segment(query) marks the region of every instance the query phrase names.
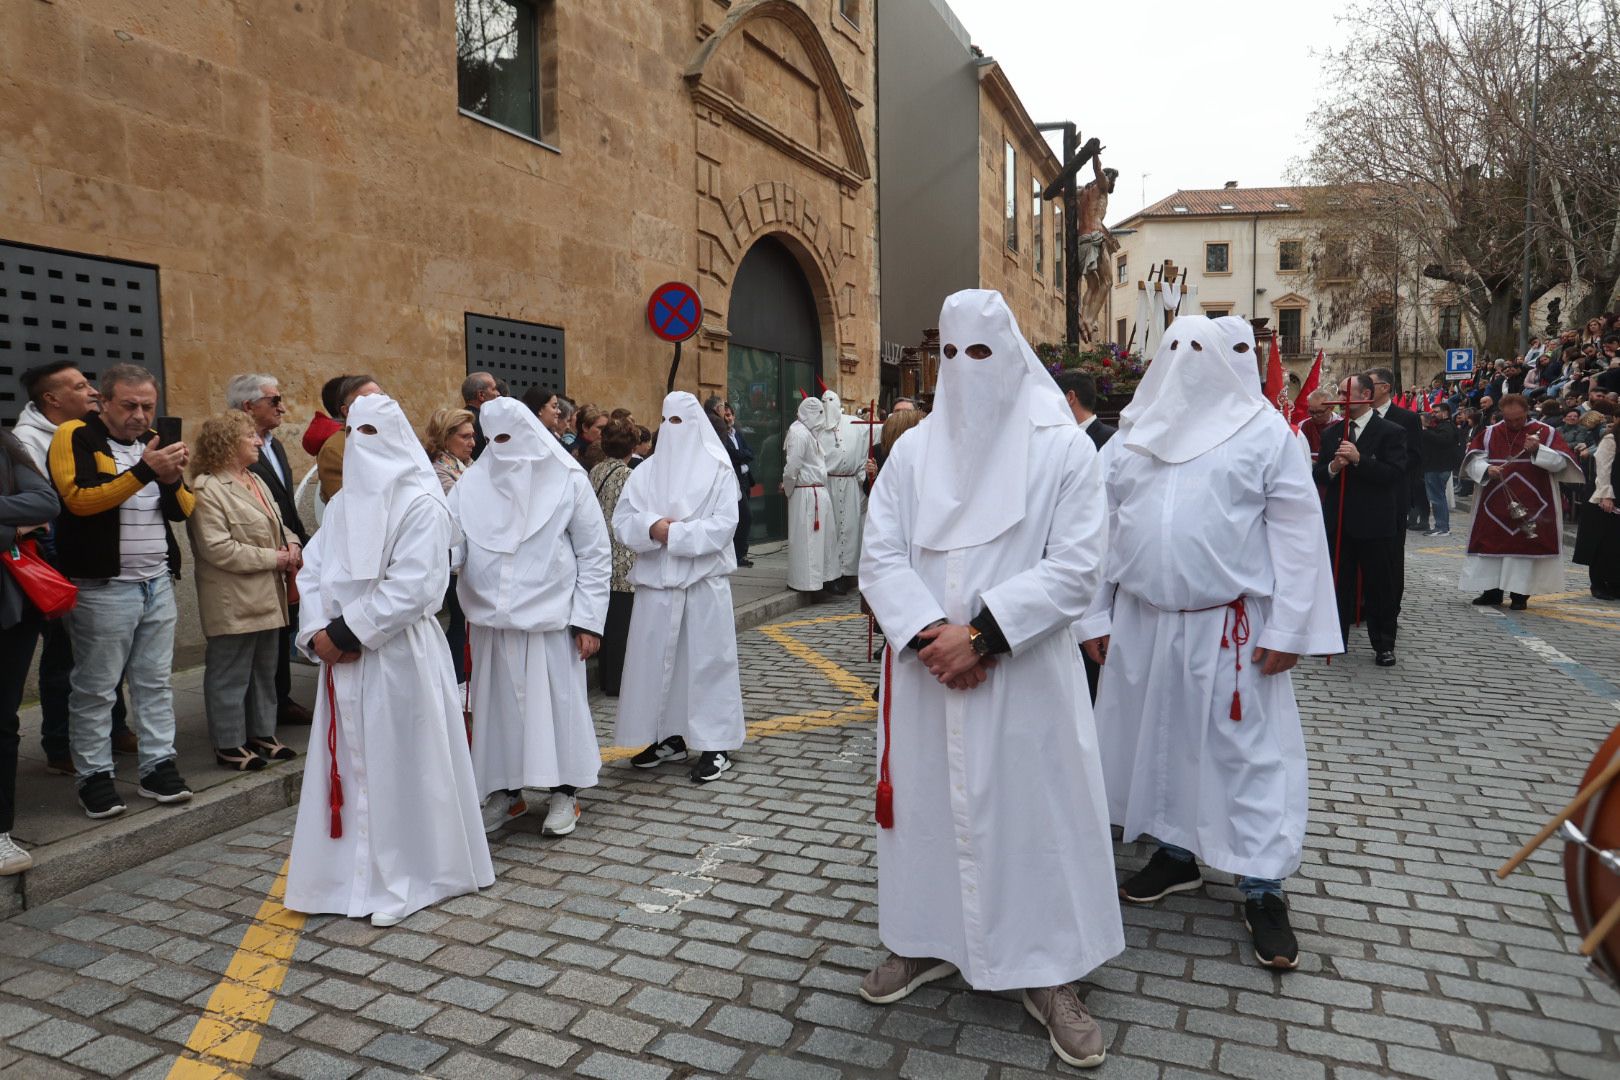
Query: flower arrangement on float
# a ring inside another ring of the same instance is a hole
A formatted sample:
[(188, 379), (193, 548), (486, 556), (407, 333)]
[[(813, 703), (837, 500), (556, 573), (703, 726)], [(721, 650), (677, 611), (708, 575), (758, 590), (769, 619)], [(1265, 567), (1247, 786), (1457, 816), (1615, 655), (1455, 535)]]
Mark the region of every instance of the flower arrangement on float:
[(1139, 353), (1126, 350), (1111, 342), (1100, 342), (1085, 347), (1053, 343), (1034, 345), (1037, 357), (1054, 375), (1067, 370), (1077, 370), (1090, 375), (1095, 381), (1099, 397), (1109, 399), (1116, 409), (1128, 402), (1145, 373), (1147, 362)]

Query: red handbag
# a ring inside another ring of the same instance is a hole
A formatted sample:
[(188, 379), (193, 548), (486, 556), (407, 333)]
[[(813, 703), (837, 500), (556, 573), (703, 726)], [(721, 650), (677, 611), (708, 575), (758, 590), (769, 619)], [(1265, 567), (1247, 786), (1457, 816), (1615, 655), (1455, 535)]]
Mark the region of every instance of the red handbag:
[(8, 551), (0, 552), (0, 560), (24, 594), (46, 619), (55, 619), (67, 614), (75, 607), (79, 589), (40, 556), (34, 540), (23, 540), (14, 544)]

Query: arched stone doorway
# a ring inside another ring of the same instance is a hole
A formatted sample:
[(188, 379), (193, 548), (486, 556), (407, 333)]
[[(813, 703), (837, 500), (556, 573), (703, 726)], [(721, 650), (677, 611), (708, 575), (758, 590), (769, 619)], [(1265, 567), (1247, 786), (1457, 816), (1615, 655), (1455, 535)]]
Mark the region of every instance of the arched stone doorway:
[(784, 431), (794, 418), (802, 394), (819, 395), (822, 366), (822, 320), (815, 292), (798, 258), (781, 239), (765, 235), (750, 248), (738, 266), (728, 307), (728, 392), (740, 429), (755, 451), (751, 510), (753, 517), (752, 540), (784, 539), (786, 534), (785, 501), (777, 489), (782, 476)]

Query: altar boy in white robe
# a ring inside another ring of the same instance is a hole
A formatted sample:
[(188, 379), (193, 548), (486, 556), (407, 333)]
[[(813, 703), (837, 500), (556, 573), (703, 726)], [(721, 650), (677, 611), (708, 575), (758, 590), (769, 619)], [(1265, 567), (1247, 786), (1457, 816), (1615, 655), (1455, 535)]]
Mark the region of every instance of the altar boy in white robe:
[(464, 537), (457, 593), (467, 620), (472, 656), (469, 697), (472, 716), (472, 758), (478, 793), (485, 796), (482, 821), (488, 833), (528, 811), (523, 788), (552, 790), (541, 832), (558, 837), (573, 832), (579, 813), (577, 790), (596, 785), (600, 758), (588, 697), (584, 662), (599, 649), (608, 601), (612, 558), (606, 524), (585, 471), (519, 400), (497, 397), (479, 411), (487, 449), (451, 489), (448, 506)]
[(1024, 1007), (1047, 1027), (1054, 1051), (1071, 1066), (1090, 1067), (1103, 1063), (1105, 1040), (1070, 984), (1123, 951), (1124, 943), (1097, 742), (1081, 660), (1068, 631), (1097, 589), (1104, 542), (1104, 516), (1097, 453), (1020, 332), (1000, 293), (971, 289), (947, 297), (940, 319), (942, 358), (933, 414), (894, 447), (870, 496), (860, 572), (860, 587), (891, 645), (884, 656), (877, 830), (879, 937), (892, 955), (864, 978), (859, 993), (874, 1004), (899, 1001), (921, 985), (957, 972), (978, 991), (1022, 990)]
[(374, 926), (390, 926), (429, 904), (493, 884), (494, 872), (479, 816), (472, 769), (448, 645), (436, 618), (448, 583), (454, 530), (441, 487), (407, 419), (393, 399), (377, 394), (356, 399), (347, 419), (343, 491), (332, 501), (308, 546), (297, 582), (302, 600), (298, 645), (323, 665), (288, 872), (284, 904), (294, 911), (370, 917)]
[(735, 472), (718, 436), (693, 394), (678, 391), (665, 396), (655, 452), (634, 470), (621, 495), (611, 523), (620, 541), (638, 554), (630, 576), (637, 593), (630, 624), (615, 732), (615, 745), (647, 747), (630, 760), (637, 768), (653, 768), (697, 750), (699, 758), (689, 772), (694, 783), (711, 783), (731, 768), (730, 754), (744, 743), (745, 732), (729, 576), (736, 568), (733, 538), (738, 519)]
[(1237, 876), (1256, 957), (1264, 966), (1295, 968), (1298, 953), (1281, 883), (1300, 866), (1307, 812), (1307, 759), (1289, 671), (1301, 655), (1343, 652), (1320, 505), (1309, 468), (1286, 421), (1261, 395), (1251, 330), (1245, 320), (1184, 317), (1172, 323), (1104, 458), (1110, 525), (1104, 588), (1078, 631), (1089, 654), (1103, 665), (1096, 707), (1111, 819), (1130, 841), (1147, 834), (1161, 843), (1146, 867), (1126, 880), (1119, 893), (1127, 902), (1148, 903), (1203, 884), (1196, 859)]

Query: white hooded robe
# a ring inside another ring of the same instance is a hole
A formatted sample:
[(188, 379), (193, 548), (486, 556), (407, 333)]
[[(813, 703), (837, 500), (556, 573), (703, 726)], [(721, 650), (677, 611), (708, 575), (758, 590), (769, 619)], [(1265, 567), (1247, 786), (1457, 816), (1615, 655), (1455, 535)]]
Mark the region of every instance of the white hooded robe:
[[(293, 911), (361, 916), (379, 913), (403, 917), (440, 900), (493, 884), (494, 873), (482, 824), (448, 645), (436, 617), (448, 584), (454, 529), (437, 479), (398, 404), (380, 394), (358, 398), (350, 411), (351, 434), (345, 450), (345, 488), (328, 507), (323, 523), (306, 548), (297, 583), (302, 597), (298, 645), (313, 657), (311, 640), (339, 615), (363, 646), (358, 660), (329, 667), (336, 708), (336, 759), (342, 794), (341, 837), (332, 837), (330, 732), (334, 703), (321, 679), (287, 876), (285, 905)], [(374, 426), (378, 434), (361, 434), (362, 425)]]
[[(788, 428), (783, 441), (784, 462), (782, 486), (787, 502), (788, 550), (788, 583), (790, 588), (801, 591), (820, 591), (828, 581), (837, 577), (835, 520), (827, 486), (827, 466), (820, 439), (824, 418), (824, 405), (819, 399), (807, 398), (800, 402), (796, 419)], [(829, 547), (829, 538), (833, 538), (834, 546)]]
[[(947, 298), (940, 325), (945, 346), (990, 345), (991, 359), (945, 358), (934, 413), (893, 448), (870, 498), (860, 573), (861, 589), (894, 649), (881, 708), (887, 711), (895, 825), (877, 830), (879, 938), (896, 955), (945, 959), (977, 990), (1045, 987), (1081, 978), (1125, 948), (1096, 738), (1081, 659), (1066, 631), (1095, 592), (1102, 554), (1104, 518), (1095, 451), (1023, 339), (1000, 294), (972, 289)], [(906, 642), (938, 619), (964, 624), (987, 607), (1011, 647), (981, 686), (963, 692), (940, 685)], [(990, 426), (972, 412), (977, 405), (1000, 419)]]
[[(729, 575), (736, 569), (733, 539), (738, 519), (736, 478), (728, 456), (695, 397), (684, 391), (666, 396), (656, 451), (630, 475), (615, 510), (612, 526), (620, 541), (638, 554), (630, 576), (637, 593), (629, 629), (615, 731), (617, 746), (645, 746), (679, 734), (693, 751), (731, 751), (743, 745), (745, 732)], [(663, 518), (672, 519), (666, 545), (650, 538), (651, 527)]]
[(828, 535), (829, 544), (828, 563), (829, 579), (858, 573), (860, 556), (863, 504), (861, 484), (867, 459), (866, 432), (858, 429), (853, 419), (843, 414), (841, 400), (835, 392), (829, 390), (823, 394), (823, 427), (819, 435), (826, 465), (828, 498), (832, 508), (833, 528)]
[[(1283, 879), (1299, 867), (1306, 828), (1308, 769), (1303, 733), (1290, 675), (1264, 676), (1252, 656), (1256, 647), (1314, 656), (1343, 652), (1319, 498), (1289, 426), (1261, 397), (1252, 351), (1232, 355), (1212, 321), (1200, 316), (1179, 318), (1165, 333), (1163, 345), (1104, 458), (1110, 534), (1104, 586), (1076, 633), (1084, 640), (1112, 634), (1095, 705), (1111, 818), (1131, 841), (1145, 834), (1189, 850), (1210, 866), (1240, 876)], [(1248, 644), (1223, 647), (1223, 640), (1242, 639), (1230, 602), (1244, 597)], [(1232, 718), (1234, 690), (1239, 694), (1241, 720)]]
[(589, 705), (585, 663), (579, 658), (573, 630), (602, 635), (611, 575), (611, 553), (606, 524), (586, 474), (520, 401), (503, 397), (487, 403), (480, 413), (487, 449), (450, 491), (449, 506), (465, 537), (457, 593), (467, 621), (473, 661), (469, 673), (473, 765), (479, 795), (520, 788), (589, 787), (596, 783), (601, 758)]

